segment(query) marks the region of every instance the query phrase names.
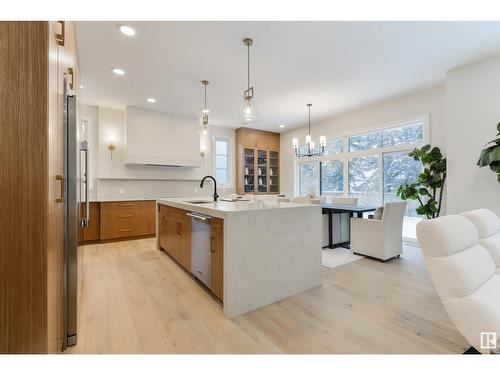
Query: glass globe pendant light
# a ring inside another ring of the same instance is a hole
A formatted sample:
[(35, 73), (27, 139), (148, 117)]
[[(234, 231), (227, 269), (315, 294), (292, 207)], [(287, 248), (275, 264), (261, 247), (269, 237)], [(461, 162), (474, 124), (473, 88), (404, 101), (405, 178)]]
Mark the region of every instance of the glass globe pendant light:
[(253, 40), (249, 38), (246, 38), (242, 41), (247, 48), (247, 88), (244, 92), (244, 99), (243, 103), (240, 107), (239, 116), (239, 122), (242, 124), (248, 124), (257, 122), (262, 119), (262, 114), (259, 108), (254, 99), (254, 87), (250, 85), (250, 48), (253, 44)]

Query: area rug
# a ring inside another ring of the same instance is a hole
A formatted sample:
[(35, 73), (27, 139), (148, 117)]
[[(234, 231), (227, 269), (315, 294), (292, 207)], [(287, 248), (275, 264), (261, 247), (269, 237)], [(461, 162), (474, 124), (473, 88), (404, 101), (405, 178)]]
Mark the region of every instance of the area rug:
[(324, 267), (333, 268), (352, 262), (359, 260), (364, 258), (364, 256), (353, 254), (350, 249), (340, 248), (333, 249), (322, 249), (322, 264)]

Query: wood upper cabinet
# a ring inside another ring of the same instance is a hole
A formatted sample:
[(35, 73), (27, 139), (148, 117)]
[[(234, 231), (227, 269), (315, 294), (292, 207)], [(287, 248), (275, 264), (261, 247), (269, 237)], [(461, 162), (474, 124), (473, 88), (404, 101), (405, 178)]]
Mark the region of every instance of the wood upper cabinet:
[(211, 228), (211, 258), (212, 262), (211, 266), (212, 274), (212, 291), (219, 300), (223, 303), (223, 246), (224, 242), (223, 237), (224, 232), (223, 225), (223, 219), (213, 218)]
[(279, 194), (279, 149), (280, 135), (276, 133), (257, 130), (246, 128), (240, 128), (236, 130), (236, 189), (238, 194)]

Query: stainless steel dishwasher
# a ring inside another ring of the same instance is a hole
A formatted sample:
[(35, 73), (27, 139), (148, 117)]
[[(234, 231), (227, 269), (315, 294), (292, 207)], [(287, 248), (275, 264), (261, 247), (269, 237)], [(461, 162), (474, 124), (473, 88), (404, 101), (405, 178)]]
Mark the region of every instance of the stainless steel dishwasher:
[(187, 214), (192, 219), (191, 228), (191, 271), (193, 275), (209, 288), (212, 288), (211, 259), (211, 217), (209, 216), (193, 212)]

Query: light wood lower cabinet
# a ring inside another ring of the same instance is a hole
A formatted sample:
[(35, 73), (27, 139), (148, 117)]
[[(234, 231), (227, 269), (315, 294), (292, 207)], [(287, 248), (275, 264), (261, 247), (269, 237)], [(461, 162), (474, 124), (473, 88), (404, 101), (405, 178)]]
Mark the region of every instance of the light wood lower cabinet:
[(155, 201), (122, 201), (118, 202), (100, 202), (100, 241), (106, 241), (120, 239), (125, 239), (153, 235), (155, 234)]
[[(83, 243), (89, 243), (98, 242), (100, 239), (100, 211), (99, 202), (90, 202), (89, 222), (89, 226), (85, 228), (80, 228), (81, 233), (80, 238)], [(83, 209), (80, 211), (83, 212)], [(84, 203), (81, 204), (84, 205)]]
[(191, 221), (190, 217), (186, 215), (187, 211), (171, 207), (164, 206), (160, 206), (160, 246), (187, 270), (191, 271)]
[[(188, 211), (164, 205), (160, 205), (159, 218), (159, 239), (160, 247), (180, 264), (186, 270), (191, 273), (191, 218), (187, 215)], [(212, 218), (211, 225), (211, 248), (212, 292), (222, 303), (223, 299), (223, 236), (224, 232), (223, 225), (223, 220), (218, 218)]]

